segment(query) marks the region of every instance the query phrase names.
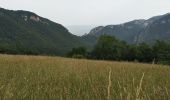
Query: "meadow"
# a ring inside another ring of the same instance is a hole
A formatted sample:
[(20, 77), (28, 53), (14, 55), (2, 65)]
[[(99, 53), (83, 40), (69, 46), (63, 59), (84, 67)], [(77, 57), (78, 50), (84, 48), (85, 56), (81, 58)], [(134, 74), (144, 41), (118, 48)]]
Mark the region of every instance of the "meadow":
[(3, 100), (166, 100), (170, 99), (170, 66), (159, 65), (147, 64), (128, 62), (100, 61), (79, 59), (74, 59), (58, 57), (38, 56), (9, 55), (0, 55), (0, 99)]

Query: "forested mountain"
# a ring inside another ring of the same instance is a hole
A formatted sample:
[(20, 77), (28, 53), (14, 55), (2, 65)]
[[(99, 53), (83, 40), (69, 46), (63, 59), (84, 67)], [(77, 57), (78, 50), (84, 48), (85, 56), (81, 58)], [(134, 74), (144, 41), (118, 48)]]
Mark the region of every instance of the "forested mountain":
[(0, 52), (3, 53), (30, 54), (42, 54), (59, 55), (63, 55), (72, 49), (73, 47), (84, 46), (84, 44), (80, 39), (80, 38), (76, 36), (71, 34), (66, 28), (61, 25), (44, 18), (39, 16), (36, 14), (31, 12), (25, 11), (18, 11), (8, 10), (1, 8), (0, 9)]
[(89, 34), (83, 36), (82, 38), (87, 41), (89, 41), (90, 44), (95, 44), (98, 37), (104, 34), (113, 36), (117, 37), (117, 38), (125, 41), (132, 44), (140, 43), (144, 42), (149, 43), (155, 42), (157, 40), (161, 40), (170, 41), (170, 15), (169, 13), (167, 14), (153, 17), (147, 20), (142, 19), (138, 20), (136, 20), (121, 24), (117, 25), (114, 25), (100, 26), (93, 29), (91, 31)]

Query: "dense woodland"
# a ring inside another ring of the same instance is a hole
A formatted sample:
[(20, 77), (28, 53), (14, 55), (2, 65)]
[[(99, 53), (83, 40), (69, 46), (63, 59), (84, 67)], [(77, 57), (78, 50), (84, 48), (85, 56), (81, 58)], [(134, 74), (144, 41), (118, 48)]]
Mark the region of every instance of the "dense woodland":
[(156, 41), (154, 44), (150, 45), (145, 43), (137, 44), (127, 44), (126, 42), (118, 40), (114, 36), (102, 35), (98, 40), (97, 44), (94, 47), (89, 53), (85, 47), (82, 47), (74, 48), (68, 53), (68, 57), (80, 58), (84, 58), (102, 60), (107, 60), (126, 61), (133, 61), (149, 63), (168, 64), (170, 64), (170, 43), (169, 43), (162, 41)]

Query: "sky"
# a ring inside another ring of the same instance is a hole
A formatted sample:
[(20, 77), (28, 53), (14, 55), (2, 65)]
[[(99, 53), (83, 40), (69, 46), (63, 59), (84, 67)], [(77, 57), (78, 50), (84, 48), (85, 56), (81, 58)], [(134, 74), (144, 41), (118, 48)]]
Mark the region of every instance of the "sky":
[(101, 25), (118, 24), (130, 21), (136, 19), (146, 19), (151, 17), (154, 16), (165, 14), (170, 12), (170, 0), (0, 0), (0, 7), (13, 10), (25, 10), (29, 11), (34, 12), (39, 15), (66, 26), (75, 25)]

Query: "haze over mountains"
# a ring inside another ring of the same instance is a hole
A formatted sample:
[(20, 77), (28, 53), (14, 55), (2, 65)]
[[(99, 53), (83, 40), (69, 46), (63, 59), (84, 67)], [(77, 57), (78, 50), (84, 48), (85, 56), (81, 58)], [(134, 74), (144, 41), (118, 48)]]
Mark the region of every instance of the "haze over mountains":
[(90, 32), (91, 29), (97, 26), (98, 25), (68, 25), (70, 26), (66, 26), (71, 33), (76, 35), (81, 36)]
[[(99, 36), (105, 34), (114, 36), (119, 39), (126, 41), (127, 43), (134, 44), (145, 42), (150, 44), (158, 40), (170, 41), (170, 14), (168, 13), (164, 15), (157, 16), (146, 20), (143, 19), (131, 21), (123, 24), (115, 25), (100, 26), (93, 29), (87, 34), (82, 36), (76, 36), (70, 33), (67, 28), (66, 28), (60, 24), (54, 22), (40, 16), (32, 12), (19, 10), (19, 11), (8, 10), (1, 8), (0, 9), (0, 51), (1, 53), (32, 54), (41, 54), (60, 55), (64, 55), (73, 48), (83, 46), (88, 48), (88, 49), (95, 44)], [(83, 29), (81, 25), (82, 31), (81, 29), (82, 33), (83, 34), (87, 32), (83, 32), (83, 30), (87, 31), (88, 28), (89, 30), (89, 26), (88, 26)]]

